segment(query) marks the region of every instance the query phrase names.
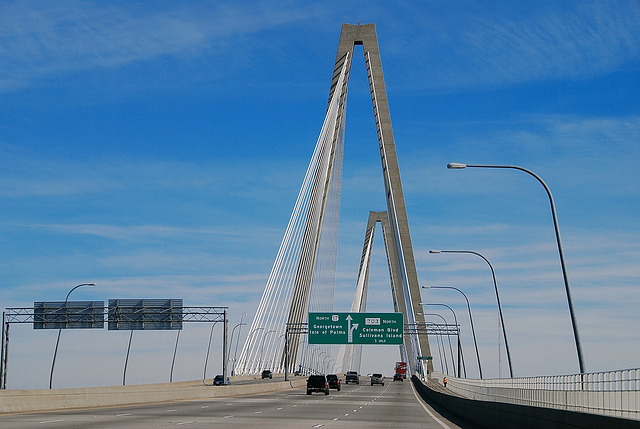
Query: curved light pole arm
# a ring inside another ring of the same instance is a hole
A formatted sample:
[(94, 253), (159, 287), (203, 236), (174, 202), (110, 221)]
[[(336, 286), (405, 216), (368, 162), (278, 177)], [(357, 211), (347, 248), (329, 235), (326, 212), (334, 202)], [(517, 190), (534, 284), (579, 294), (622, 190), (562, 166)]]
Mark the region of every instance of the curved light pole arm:
[(213, 322), (211, 327), (209, 340), (205, 359), (203, 373), (203, 384), (206, 385), (206, 372), (207, 366), (210, 350), (211, 343), (214, 329), (217, 323), (218, 322)]
[[(455, 373), (455, 366), (454, 368), (455, 360), (453, 353), (450, 337), (447, 332), (446, 338), (447, 337), (449, 345), (452, 363), (453, 370)], [(436, 316), (440, 317), (443, 321), (446, 327), (448, 324), (445, 318), (441, 315), (436, 313), (424, 313), (424, 316), (430, 316), (428, 315)], [(442, 346), (444, 350), (443, 352), (445, 364), (445, 366), (448, 374), (448, 365), (446, 361), (446, 348), (443, 340), (441, 339)]]
[(479, 371), (480, 379), (483, 379), (483, 377), (480, 359), (476, 337), (472, 314), (469, 300), (466, 294), (460, 289), (456, 287), (450, 286), (422, 286), (422, 288), (431, 289), (450, 289), (455, 290), (461, 293), (465, 299), (467, 305), (470, 322), (475, 348), (478, 366)]
[[(245, 342), (245, 344), (247, 344), (252, 336), (252, 334), (253, 334), (259, 330), (263, 330), (266, 328), (264, 327), (258, 327), (249, 332), (249, 333)], [(245, 362), (244, 361), (243, 372), (244, 372), (249, 361), (249, 354), (247, 354)], [(253, 364), (254, 360), (251, 360), (252, 364)], [(253, 354), (251, 354), (252, 359), (253, 358)], [(251, 366), (250, 369), (251, 371)]]
[[(49, 385), (49, 389), (52, 389), (52, 382), (55, 363), (61, 334), (61, 329), (59, 329), (58, 333), (51, 367)], [(68, 312), (67, 305), (70, 294), (75, 290), (81, 287), (86, 286), (93, 287), (97, 285), (94, 283), (84, 283), (76, 286), (71, 289), (67, 294), (65, 300), (65, 313), (68, 319)]]
[(263, 335), (261, 346), (261, 352), (260, 357), (259, 366), (264, 366), (263, 359), (263, 353), (264, 345), (266, 337), (269, 333), (276, 332), (275, 330), (270, 330), (266, 332)]
[(458, 360), (457, 364), (458, 368), (458, 372), (457, 377), (461, 379), (461, 357), (462, 349), (461, 351), (460, 330), (459, 326), (455, 312), (449, 305), (441, 303), (422, 303), (422, 302), (418, 304), (422, 306), (428, 305), (433, 306), (437, 305), (439, 306), (443, 306), (447, 308), (451, 311), (453, 315), (457, 333), (457, 350)]
[(479, 253), (474, 251), (464, 250), (429, 250), (429, 253), (435, 254), (442, 253), (472, 254), (480, 257), (487, 263), (490, 268), (492, 275), (496, 297), (500, 320), (502, 327), (503, 335), (505, 343), (505, 348), (507, 356), (509, 366), (510, 374), (510, 378), (513, 378), (513, 373), (510, 352), (503, 317), (502, 310), (494, 267), (492, 265), (489, 260)]
[[(236, 350), (234, 355), (231, 373), (232, 377), (234, 374), (236, 359), (237, 349), (239, 341), (240, 331), (236, 340)], [(241, 326), (246, 325), (246, 323), (238, 323), (240, 324), (235, 325), (232, 331), (230, 343), (230, 349), (232, 345), (236, 328), (240, 327), (241, 330)]]
[[(237, 354), (238, 346), (242, 328), (240, 328), (240, 329), (236, 343), (232, 368), (232, 376), (235, 375), (235, 367), (237, 359)], [(243, 324), (243, 318), (248, 315), (246, 312), (242, 314), (240, 321), (240, 326), (246, 325), (246, 323)]]
[(554, 200), (550, 189), (541, 177), (532, 171), (523, 167), (510, 165), (482, 165), (470, 164), (450, 163), (447, 168), (454, 169), (459, 169), (467, 167), (482, 168), (516, 169), (527, 173), (535, 178), (544, 188), (549, 198), (552, 214), (557, 244), (560, 260), (564, 283), (570, 315), (574, 338), (576, 345), (580, 371), (581, 375), (585, 373), (582, 349), (579, 337), (577, 324), (574, 312), (564, 255), (560, 234), (555, 206)]

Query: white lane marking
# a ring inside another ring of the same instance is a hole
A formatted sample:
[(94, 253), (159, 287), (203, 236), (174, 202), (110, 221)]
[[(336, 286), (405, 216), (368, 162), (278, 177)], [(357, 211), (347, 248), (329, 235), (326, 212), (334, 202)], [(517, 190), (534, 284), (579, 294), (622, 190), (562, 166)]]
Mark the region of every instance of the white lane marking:
[(439, 424), (444, 428), (446, 429), (450, 429), (450, 427), (448, 426), (434, 415), (426, 406), (423, 401), (421, 397), (419, 397), (413, 383), (410, 383), (413, 393), (417, 400), (427, 413)]
[(116, 417), (129, 416), (134, 415), (131, 413), (124, 413), (120, 414), (117, 414)]
[(229, 415), (222, 417), (226, 419), (227, 418), (233, 418), (236, 416), (232, 415)]
[(64, 419), (59, 419), (57, 420), (53, 420), (43, 421), (39, 422), (39, 424), (43, 424), (54, 423), (67, 421)]
[(264, 411), (256, 411), (253, 413), (258, 414), (259, 414), (263, 412)]
[(201, 409), (209, 408), (211, 406), (207, 405), (205, 406), (201, 406)]
[(349, 413), (345, 413), (344, 416), (349, 416), (350, 414)]
[(170, 410), (166, 410), (166, 412), (175, 412), (178, 410), (176, 409), (168, 409)]
[(336, 421), (340, 419), (337, 417), (332, 419), (334, 421)]
[(312, 426), (312, 428), (319, 428), (325, 426), (322, 424), (319, 424)]
[(184, 422), (179, 422), (175, 424), (177, 425), (182, 425), (195, 423), (197, 421), (186, 421)]

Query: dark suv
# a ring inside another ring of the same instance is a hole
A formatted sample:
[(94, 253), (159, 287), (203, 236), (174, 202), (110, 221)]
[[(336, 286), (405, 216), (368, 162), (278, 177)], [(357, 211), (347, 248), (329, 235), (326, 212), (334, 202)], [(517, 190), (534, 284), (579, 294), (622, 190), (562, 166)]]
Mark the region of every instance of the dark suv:
[(273, 375), (271, 370), (267, 369), (264, 369), (262, 373), (262, 379), (268, 378), (271, 379)]
[(311, 375), (307, 380), (307, 395), (311, 395), (312, 392), (324, 392), (325, 395), (329, 395), (329, 386), (325, 375)]
[(352, 383), (359, 384), (359, 377), (357, 371), (348, 371), (346, 374), (345, 379), (345, 383), (347, 384)]
[(223, 375), (216, 375), (213, 381), (215, 386), (222, 385), (229, 385), (230, 383), (228, 376), (227, 379), (226, 384)]
[(332, 389), (337, 389), (337, 392), (341, 390), (340, 380), (337, 375), (333, 374), (328, 374), (326, 377), (328, 384), (329, 388)]

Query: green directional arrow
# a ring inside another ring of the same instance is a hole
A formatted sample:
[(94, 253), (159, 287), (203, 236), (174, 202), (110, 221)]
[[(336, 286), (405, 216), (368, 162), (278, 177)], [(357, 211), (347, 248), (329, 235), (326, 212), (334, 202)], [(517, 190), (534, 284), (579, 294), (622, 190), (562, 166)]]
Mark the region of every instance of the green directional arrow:
[(359, 324), (357, 323), (352, 324), (352, 320), (353, 320), (352, 316), (349, 314), (346, 318), (348, 325), (347, 343), (353, 343), (353, 331), (358, 329)]

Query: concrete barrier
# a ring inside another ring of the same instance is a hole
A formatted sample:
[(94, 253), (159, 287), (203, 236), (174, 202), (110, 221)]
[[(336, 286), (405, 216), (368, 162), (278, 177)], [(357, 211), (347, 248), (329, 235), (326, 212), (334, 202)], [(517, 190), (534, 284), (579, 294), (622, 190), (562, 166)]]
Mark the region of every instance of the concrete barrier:
[(170, 383), (124, 386), (116, 386), (85, 388), (50, 389), (8, 390), (0, 390), (0, 413), (6, 413), (110, 406), (131, 405), (156, 402), (165, 402), (235, 396), (274, 392), (287, 389), (306, 386), (306, 378), (296, 378), (289, 381), (266, 381), (256, 380), (256, 383), (246, 384), (232, 384), (224, 386), (208, 386), (199, 381), (178, 382)]
[(424, 383), (415, 376), (411, 379), (421, 397), (435, 409), (443, 414), (450, 414), (460, 421), (459, 425), (464, 427), (469, 426), (481, 428), (515, 428), (522, 429), (533, 428), (556, 429), (582, 428), (595, 429), (640, 428), (640, 421), (572, 411), (497, 402), (474, 400), (448, 392), (443, 386), (429, 382)]

